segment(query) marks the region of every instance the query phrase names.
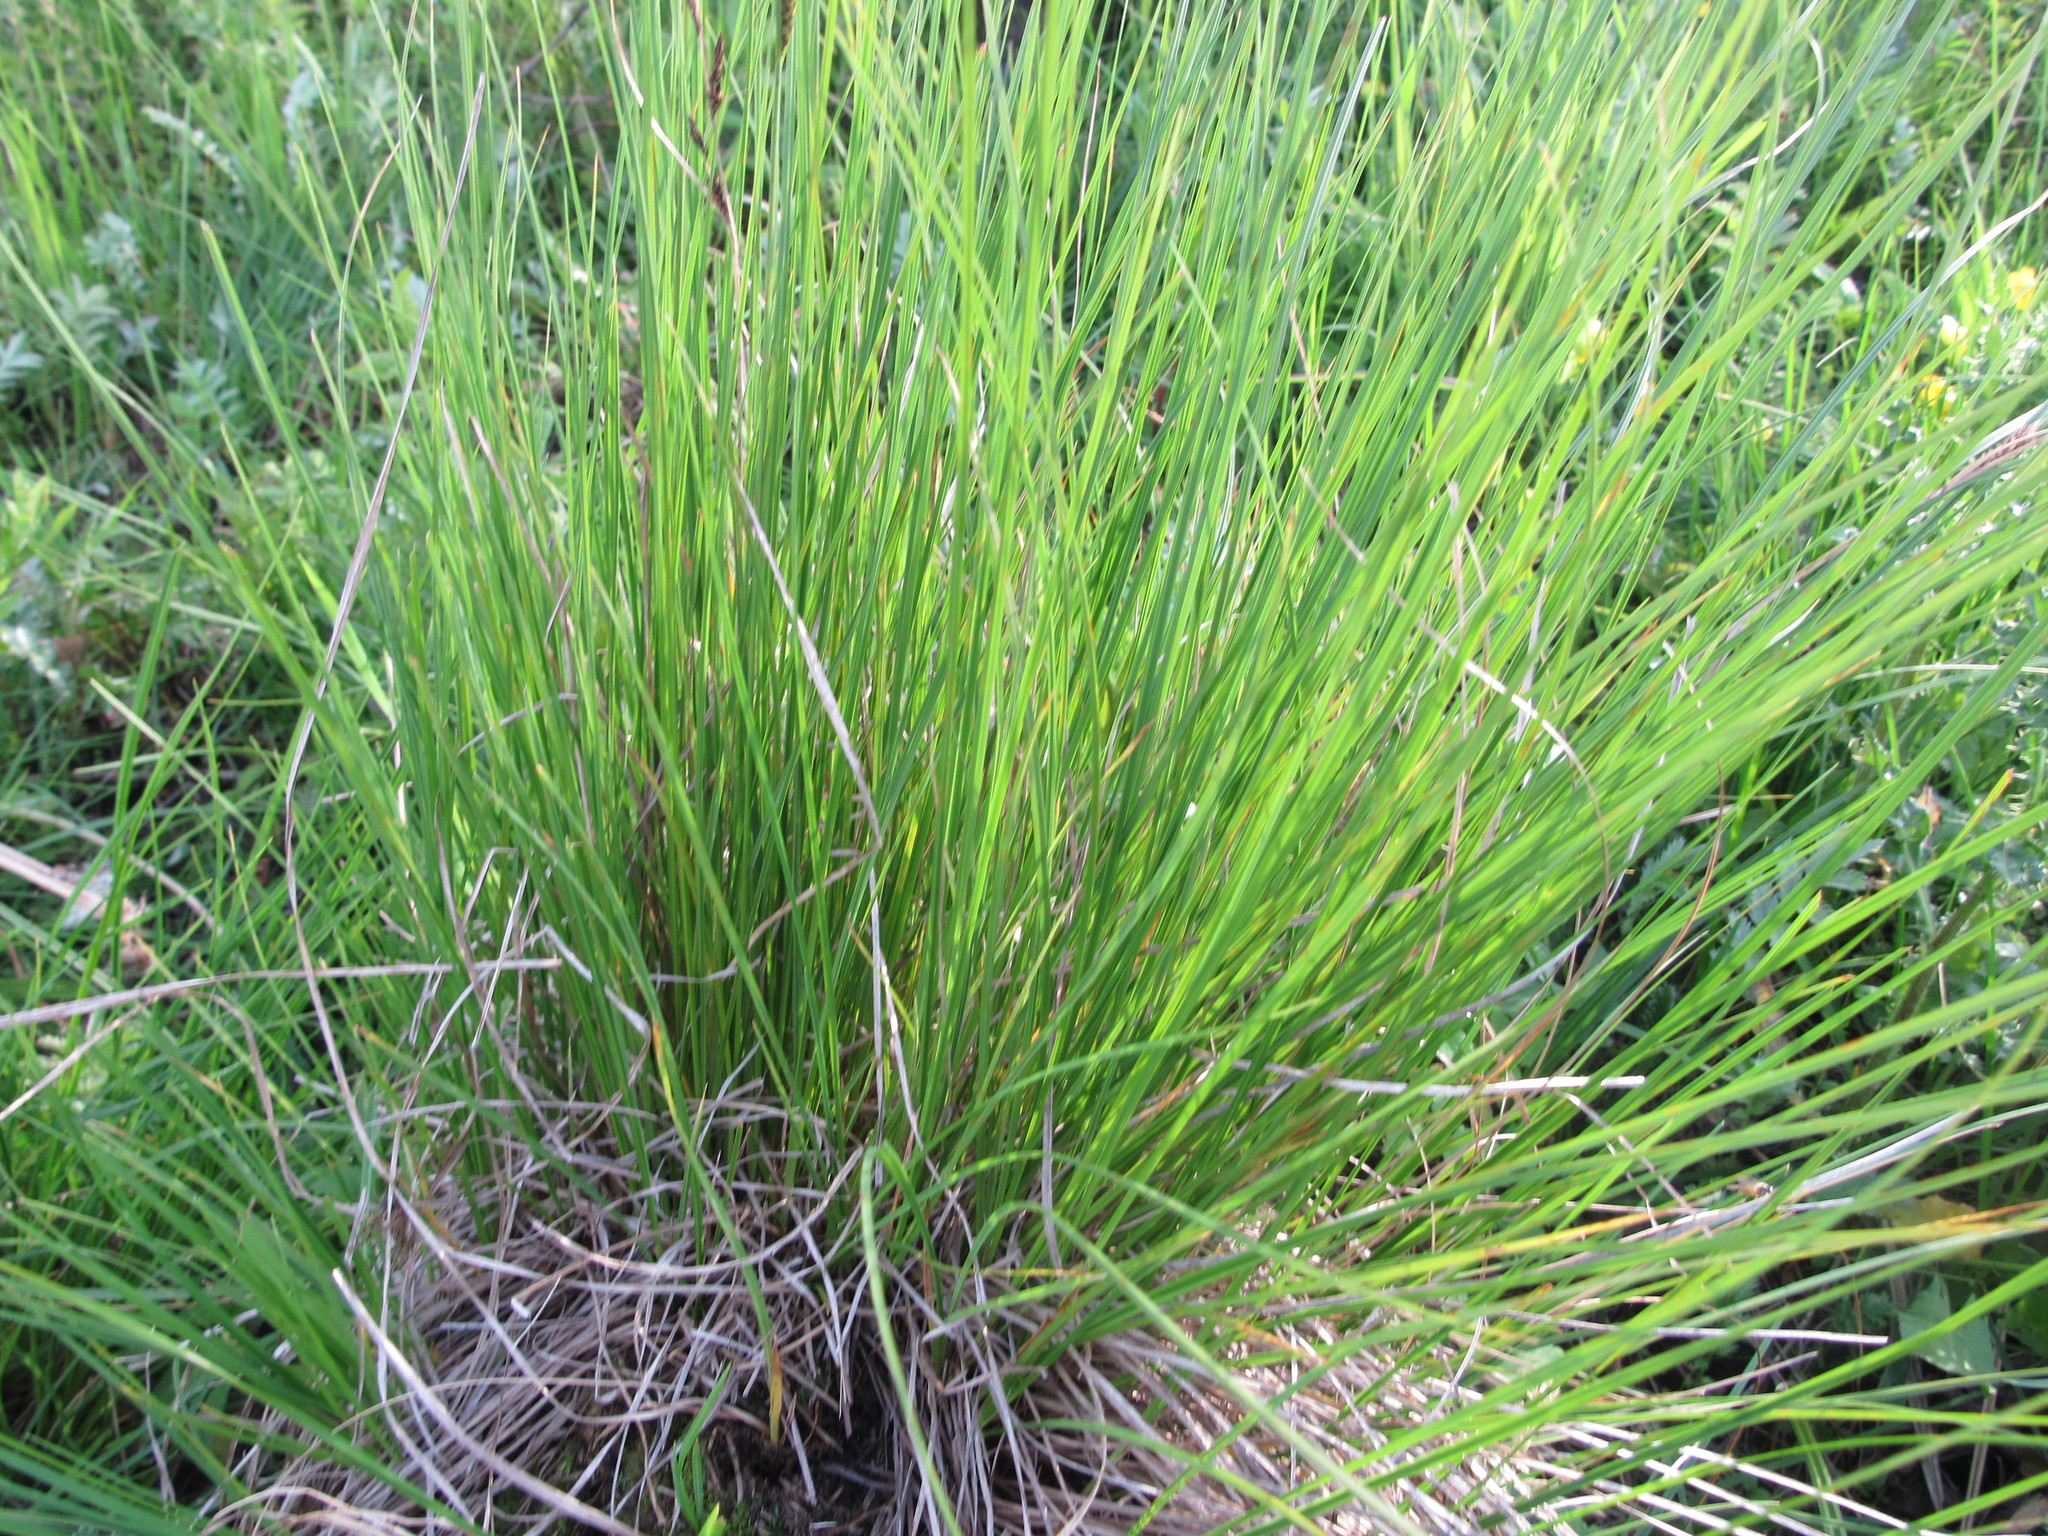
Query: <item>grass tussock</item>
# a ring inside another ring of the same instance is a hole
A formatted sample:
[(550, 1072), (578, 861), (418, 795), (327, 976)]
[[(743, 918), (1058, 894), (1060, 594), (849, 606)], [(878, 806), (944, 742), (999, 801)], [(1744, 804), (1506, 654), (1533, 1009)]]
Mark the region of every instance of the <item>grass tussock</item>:
[[(0, 1259), (3, 1495), (31, 1530), (1132, 1532), (1893, 1531), (2021, 1519), (2048, 1472), (2035, 1442), (2048, 1329), (2039, 1181), (2043, 770), (2038, 267), (2045, 123), (2038, 8), (1552, 6), (688, 4), (249, 21), (233, 49), (106, 0), (93, 21), (0, 15), (51, 49), (6, 66), (46, 119), (6, 115), (0, 390), (13, 390), (14, 654), (37, 686), (0, 805), (46, 907), (11, 908)], [(55, 189), (62, 161), (137, 214), (175, 166), (174, 214), (101, 217)], [(89, 818), (59, 791), (108, 785)]]
[[(1416, 1360), (1387, 1345), (1355, 1350), (1307, 1387), (1263, 1349), (1235, 1348), (1234, 1394), (1142, 1328), (1064, 1348), (1045, 1369), (1022, 1371), (1018, 1357), (1063, 1322), (1020, 1241), (977, 1264), (907, 1274), (885, 1263), (876, 1288), (858, 1263), (859, 1228), (830, 1220), (862, 1164), (849, 1159), (824, 1188), (803, 1188), (771, 1154), (741, 1161), (713, 1185), (731, 1228), (661, 1219), (661, 1188), (583, 1128), (606, 1125), (602, 1106), (546, 1104), (556, 1143), (589, 1183), (581, 1199), (563, 1200), (557, 1170), (508, 1146), (514, 1165), (483, 1201), (450, 1183), (402, 1206), (391, 1240), (380, 1245), (390, 1314), (406, 1319), (408, 1344), (392, 1339), (350, 1287), (343, 1292), (384, 1369), (413, 1407), (406, 1435), (417, 1475), (457, 1511), (475, 1510), (508, 1491), (588, 1529), (634, 1530), (697, 1526), (717, 1493), (765, 1530), (914, 1529), (932, 1516), (926, 1459), (963, 1527), (1206, 1533), (1277, 1506), (1313, 1483), (1245, 1411), (1241, 1391), (1284, 1400), (1283, 1418), (1305, 1442), (1340, 1456), (1368, 1447), (1402, 1470), (1377, 1504), (1427, 1532), (1533, 1528), (1522, 1507), (1561, 1472), (1535, 1455), (1418, 1438), (1451, 1402), (1477, 1401), (1486, 1371), (1441, 1349)], [(417, 1504), (381, 1468), (250, 1448), (234, 1473), (254, 1494), (221, 1512), (222, 1529), (418, 1530)], [(1344, 1342), (1313, 1310), (1268, 1316), (1251, 1300), (1264, 1342), (1308, 1363)], [(743, 1090), (692, 1109), (708, 1131), (759, 1135), (778, 1119)], [(921, 1368), (909, 1385), (914, 1437), (892, 1380), (891, 1348), (906, 1338)], [(1337, 1532), (1377, 1530), (1371, 1515), (1324, 1497), (1324, 1523)], [(654, 1145), (653, 1154), (678, 1163), (675, 1145)]]

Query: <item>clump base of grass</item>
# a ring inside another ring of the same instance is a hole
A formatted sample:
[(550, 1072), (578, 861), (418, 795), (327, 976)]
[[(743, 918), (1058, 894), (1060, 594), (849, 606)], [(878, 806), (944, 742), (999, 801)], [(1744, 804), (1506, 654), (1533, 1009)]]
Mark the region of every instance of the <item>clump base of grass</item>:
[[(963, 1190), (935, 1201), (936, 1248), (958, 1260), (909, 1272), (864, 1262), (859, 1184), (875, 1166), (863, 1148), (841, 1159), (785, 1153), (787, 1120), (752, 1082), (686, 1107), (700, 1148), (616, 1105), (530, 1100), (522, 1108), (550, 1132), (542, 1148), (480, 1129), (463, 1139), (437, 1129), (433, 1174), (412, 1198), (393, 1188), (356, 1234), (385, 1277), (383, 1295), (361, 1296), (336, 1272), (365, 1339), (375, 1402), (355, 1427), (365, 1463), (347, 1466), (326, 1447), (291, 1456), (252, 1447), (234, 1471), (255, 1492), (223, 1512), (214, 1529), (412, 1532), (437, 1528), (436, 1511), (407, 1490), (431, 1490), (439, 1506), (471, 1522), (558, 1515), (580, 1529), (929, 1532), (1207, 1535), (1294, 1508), (1310, 1528), (1351, 1536), (1392, 1528), (1443, 1536), (1537, 1529), (1547, 1487), (1567, 1475), (1533, 1448), (1502, 1442), (1455, 1451), (1416, 1432), (1499, 1381), (1465, 1341), (1422, 1352), (1353, 1347), (1309, 1306), (1267, 1298), (1237, 1310), (1243, 1337), (1202, 1364), (1150, 1327), (1068, 1340), (1073, 1311), (1045, 1294), (1081, 1273), (1033, 1268), (1017, 1233), (992, 1253), (974, 1254)], [(1272, 1413), (1345, 1464), (1369, 1457), (1383, 1510), (1338, 1493), (1257, 1421)], [(276, 1413), (261, 1427), (273, 1448), (292, 1433)], [(718, 1211), (716, 1219), (677, 1220), (678, 1208)]]

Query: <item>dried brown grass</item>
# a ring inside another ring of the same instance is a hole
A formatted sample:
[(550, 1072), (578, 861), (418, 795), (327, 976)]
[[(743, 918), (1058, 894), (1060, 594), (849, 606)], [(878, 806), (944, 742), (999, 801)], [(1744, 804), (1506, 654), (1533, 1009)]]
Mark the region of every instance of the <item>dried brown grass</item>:
[[(331, 1455), (247, 1451), (236, 1473), (258, 1493), (217, 1516), (217, 1531), (419, 1533), (457, 1528), (393, 1486), (410, 1480), (483, 1529), (532, 1533), (561, 1527), (643, 1532), (684, 1529), (671, 1458), (687, 1426), (718, 1397), (702, 1446), (709, 1483), (729, 1516), (746, 1509), (758, 1530), (942, 1536), (950, 1527), (997, 1536), (1121, 1536), (1142, 1526), (1166, 1536), (1202, 1536), (1290, 1506), (1296, 1527), (1347, 1536), (1395, 1527), (1438, 1536), (1535, 1529), (1548, 1469), (1539, 1456), (1492, 1448), (1442, 1457), (1442, 1441), (1408, 1441), (1399, 1477), (1371, 1456), (1475, 1392), (1470, 1351), (1448, 1346), (1402, 1359), (1366, 1349), (1303, 1383), (1337, 1340), (1317, 1319), (1267, 1315), (1256, 1324), (1262, 1363), (1229, 1361), (1236, 1391), (1154, 1332), (1132, 1329), (1058, 1349), (1047, 1366), (1023, 1369), (1019, 1352), (1068, 1323), (1017, 1250), (881, 1278), (938, 1489), (925, 1474), (883, 1352), (851, 1194), (858, 1157), (823, 1170), (774, 1151), (779, 1112), (738, 1092), (701, 1110), (701, 1146), (751, 1149), (707, 1164), (730, 1225), (709, 1218), (674, 1133), (650, 1139), (619, 1110), (550, 1104), (551, 1147), (497, 1140), (482, 1149), (498, 1172), (482, 1185), (446, 1171), (410, 1200), (395, 1194), (357, 1240), (378, 1246), (386, 1279), (381, 1295), (355, 1299), (373, 1406), (350, 1430), (390, 1476), (340, 1465)], [(1247, 1389), (1338, 1460), (1368, 1459), (1389, 1508), (1364, 1511), (1340, 1496), (1244, 1409)], [(957, 1200), (950, 1205), (956, 1251), (966, 1223)], [(1305, 1365), (1275, 1367), (1275, 1347)]]

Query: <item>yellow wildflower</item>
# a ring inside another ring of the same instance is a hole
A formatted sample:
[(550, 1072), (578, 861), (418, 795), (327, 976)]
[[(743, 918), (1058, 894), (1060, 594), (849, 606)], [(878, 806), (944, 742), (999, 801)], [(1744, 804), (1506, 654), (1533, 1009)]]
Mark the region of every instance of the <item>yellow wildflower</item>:
[(1968, 336), (1968, 328), (1953, 315), (1944, 314), (1939, 321), (1939, 336), (1942, 346), (1953, 350), (1960, 348)]
[(1938, 411), (1945, 416), (1953, 407), (1957, 398), (1955, 388), (1939, 373), (1930, 373), (1924, 377), (1918, 393), (1923, 404)]
[(2008, 297), (2015, 308), (2022, 311), (2030, 309), (2034, 303), (2041, 286), (2039, 274), (2033, 266), (2016, 269), (2006, 275), (2005, 284)]

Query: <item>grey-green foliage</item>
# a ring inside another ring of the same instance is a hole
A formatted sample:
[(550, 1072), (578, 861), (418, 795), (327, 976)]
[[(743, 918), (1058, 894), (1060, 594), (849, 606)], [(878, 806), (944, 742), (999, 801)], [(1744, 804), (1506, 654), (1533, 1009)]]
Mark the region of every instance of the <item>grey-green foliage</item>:
[(7, 337), (5, 342), (0, 344), (0, 392), (7, 392), (29, 377), (41, 366), (43, 359), (29, 344), (25, 336), (18, 332)]

